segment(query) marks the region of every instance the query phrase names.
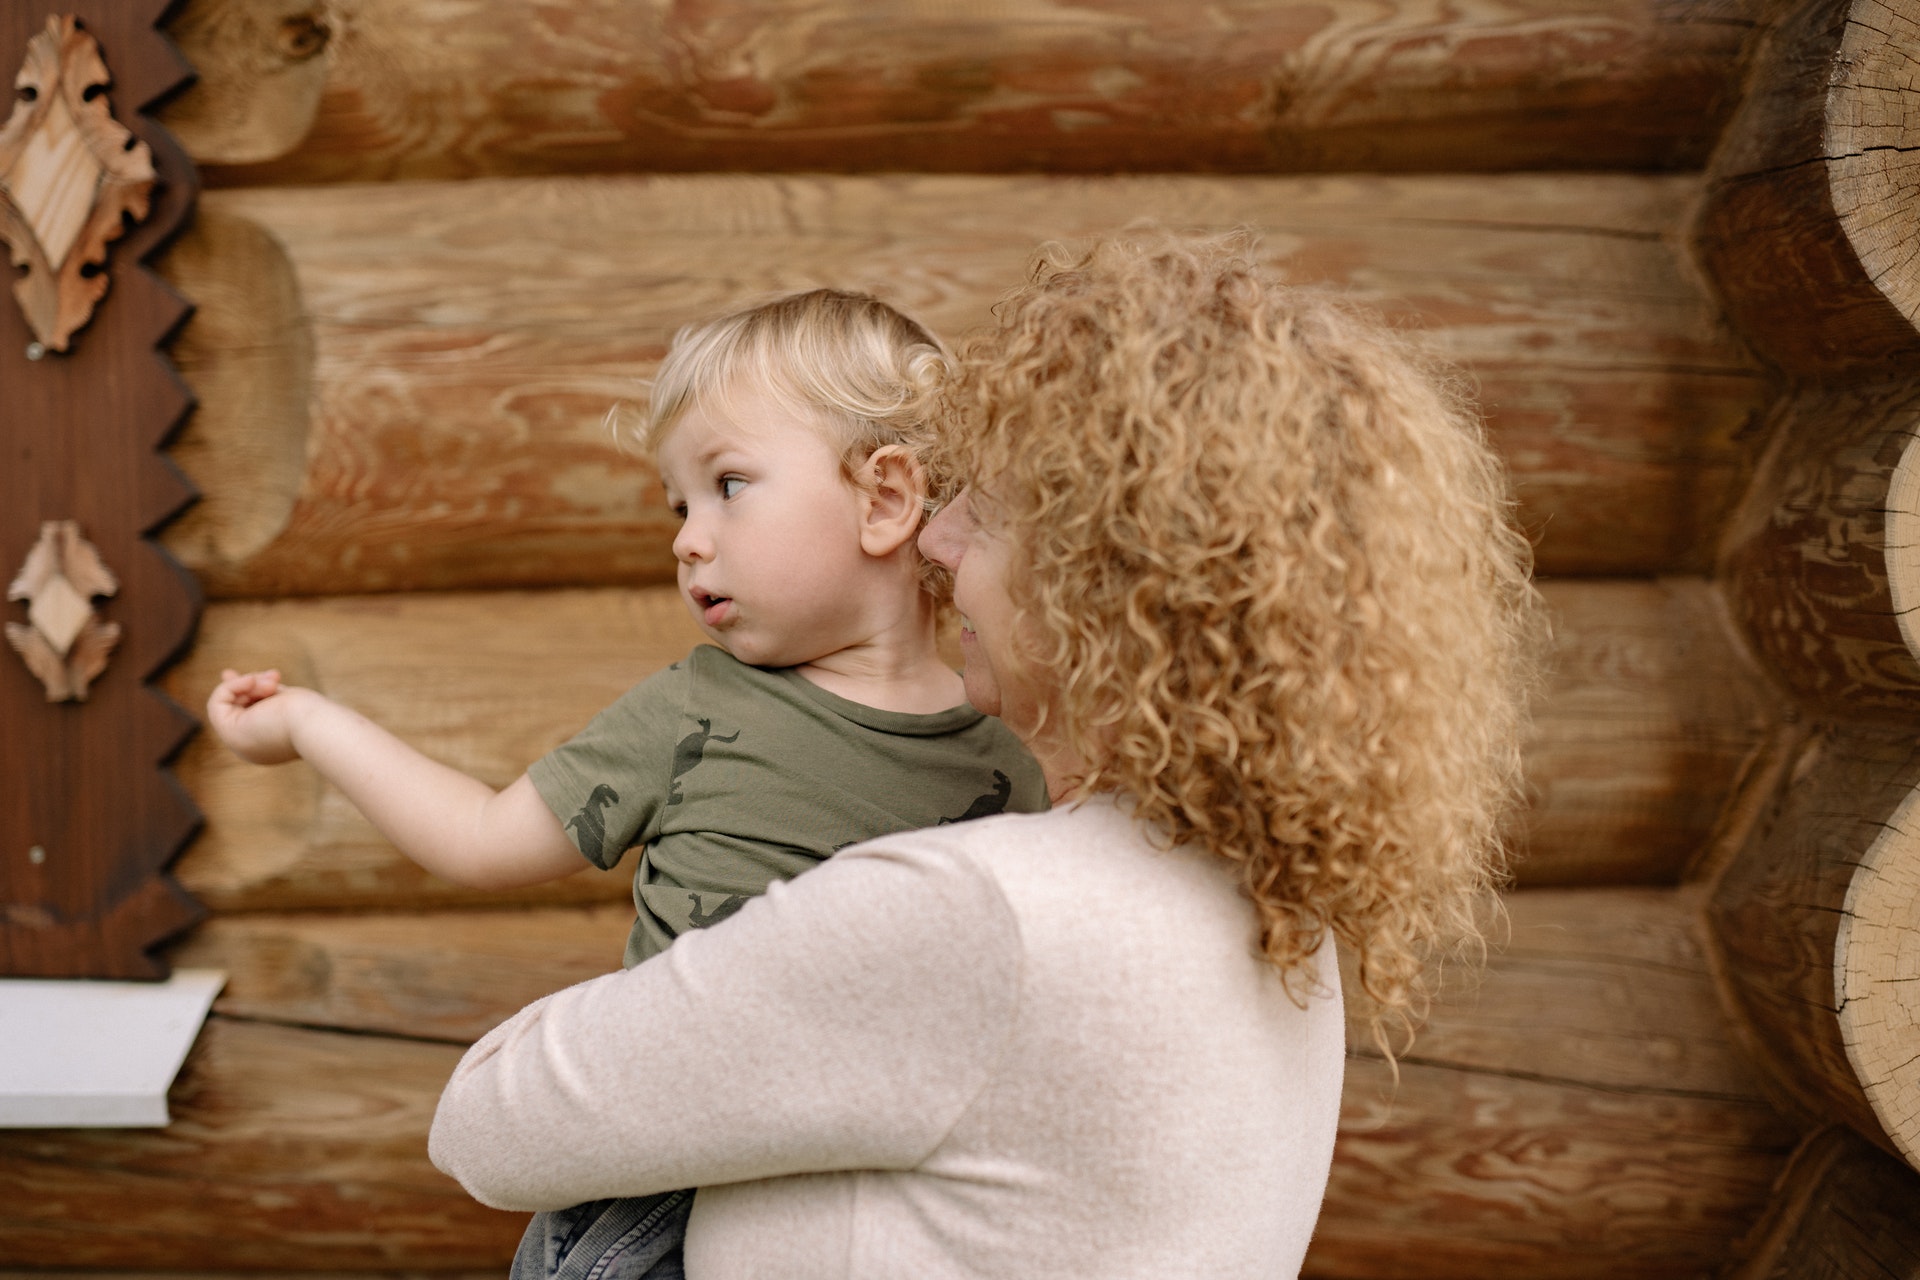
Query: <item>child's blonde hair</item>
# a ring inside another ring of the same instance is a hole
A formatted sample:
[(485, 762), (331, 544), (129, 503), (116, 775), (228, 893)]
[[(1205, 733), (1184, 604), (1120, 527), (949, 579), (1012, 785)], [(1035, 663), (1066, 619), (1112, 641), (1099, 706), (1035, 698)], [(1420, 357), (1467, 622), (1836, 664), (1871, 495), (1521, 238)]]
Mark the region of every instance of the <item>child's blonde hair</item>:
[(818, 424), (839, 447), (843, 473), (856, 483), (863, 464), (876, 449), (899, 444), (920, 459), (929, 443), (928, 406), (947, 372), (949, 357), (944, 347), (927, 329), (888, 304), (868, 294), (825, 288), (787, 295), (679, 330), (653, 381), (651, 402), (637, 430), (641, 444), (654, 453), (681, 417), (696, 405), (722, 399), (743, 385), (760, 391)]

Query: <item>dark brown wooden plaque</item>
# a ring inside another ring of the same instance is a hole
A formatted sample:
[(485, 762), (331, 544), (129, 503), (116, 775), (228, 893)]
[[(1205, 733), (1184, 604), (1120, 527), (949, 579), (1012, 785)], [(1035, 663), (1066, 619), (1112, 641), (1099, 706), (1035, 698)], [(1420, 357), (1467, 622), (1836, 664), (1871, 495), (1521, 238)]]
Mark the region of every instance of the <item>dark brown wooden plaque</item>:
[[(0, 9), (0, 65), (23, 103), (29, 42), (55, 17), (72, 16), (94, 41), (111, 81), (104, 97), (130, 151), (148, 151), (155, 180), (143, 199), (121, 201), (100, 244), (105, 261), (75, 276), (105, 286), (80, 324), (62, 336), (66, 351), (48, 350), (11, 292), (0, 293), (0, 580), (19, 586), (4, 606), (14, 647), (0, 647), (0, 975), (159, 978), (166, 971), (150, 950), (197, 919), (201, 911), (164, 870), (198, 826), (198, 813), (166, 767), (196, 723), (148, 682), (187, 646), (201, 601), (196, 583), (151, 538), (193, 498), (192, 489), (159, 451), (192, 407), (190, 396), (159, 349), (184, 320), (189, 305), (142, 266), (183, 226), (199, 189), (192, 164), (168, 135), (144, 113), (187, 82), (192, 70), (156, 28), (172, 0), (14, 0)], [(44, 157), (37, 188), (22, 195), (56, 248), (83, 211), (50, 210)], [(106, 574), (82, 565), (89, 553), (62, 551), (60, 583), (49, 578), (47, 550), (32, 559), (51, 527), (61, 547), (73, 546), (68, 521)], [(119, 630), (110, 656), (88, 652), (88, 627)], [(38, 672), (13, 649), (39, 645)], [(79, 145), (72, 129), (40, 148)], [(60, 658), (67, 682), (54, 681), (48, 653)]]

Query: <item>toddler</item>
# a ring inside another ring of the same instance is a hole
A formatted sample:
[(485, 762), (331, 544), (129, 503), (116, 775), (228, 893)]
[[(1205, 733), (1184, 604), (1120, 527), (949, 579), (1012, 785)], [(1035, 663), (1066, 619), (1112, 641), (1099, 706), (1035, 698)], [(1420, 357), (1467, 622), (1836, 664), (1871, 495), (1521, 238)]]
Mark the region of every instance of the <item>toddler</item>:
[[(663, 952), (680, 932), (720, 922), (776, 881), (797, 875), (847, 845), (888, 833), (1047, 805), (1039, 768), (1007, 729), (966, 705), (960, 678), (939, 659), (935, 638), (940, 596), (915, 541), (929, 501), (918, 407), (946, 367), (940, 345), (917, 323), (867, 295), (816, 289), (683, 330), (659, 369), (643, 435), (682, 527), (673, 543), (681, 595), (712, 643), (635, 687), (502, 792), (425, 757), (364, 718), (310, 690), (280, 684), (278, 672), (225, 673), (207, 708), (212, 728), (243, 758), (263, 764), (304, 757), (347, 795), (402, 852), (444, 880), (485, 889), (534, 884), (578, 871), (581, 858), (608, 869), (639, 847), (627, 967)], [(536, 1214), (515, 1260), (512, 1280), (676, 1278), (692, 1191), (671, 1191)]]

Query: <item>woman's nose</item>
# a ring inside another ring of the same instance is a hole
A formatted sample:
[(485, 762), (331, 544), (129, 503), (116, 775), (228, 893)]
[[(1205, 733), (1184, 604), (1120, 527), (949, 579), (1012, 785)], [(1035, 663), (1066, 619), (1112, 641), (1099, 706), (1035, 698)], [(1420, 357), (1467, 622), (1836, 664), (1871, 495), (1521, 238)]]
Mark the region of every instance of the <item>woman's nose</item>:
[(919, 535), (918, 546), (924, 557), (950, 571), (957, 567), (964, 548), (967, 523), (967, 496), (964, 491), (930, 519)]

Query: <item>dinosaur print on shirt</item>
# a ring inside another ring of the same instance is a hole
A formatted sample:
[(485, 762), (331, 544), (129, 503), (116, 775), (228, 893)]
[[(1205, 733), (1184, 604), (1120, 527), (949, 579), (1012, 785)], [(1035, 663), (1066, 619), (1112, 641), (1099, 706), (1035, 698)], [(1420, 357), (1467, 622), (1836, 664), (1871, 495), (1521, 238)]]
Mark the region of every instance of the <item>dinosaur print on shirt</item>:
[(619, 796), (611, 786), (603, 783), (594, 787), (585, 804), (565, 825), (576, 833), (578, 847), (584, 855), (597, 861), (604, 855), (605, 825), (601, 810), (619, 803)]
[(732, 743), (738, 739), (740, 731), (736, 730), (730, 737), (713, 734), (711, 720), (698, 717), (699, 730), (687, 735), (678, 742), (674, 754), (667, 805), (676, 805), (683, 802), (684, 797), (680, 789), (680, 778), (702, 762), (707, 742)]
[(945, 825), (969, 821), (983, 817), (996, 815), (1004, 812), (1013, 789), (1011, 779), (1002, 771), (994, 769), (995, 789), (976, 798), (962, 814), (956, 817), (940, 817), (937, 825)]

